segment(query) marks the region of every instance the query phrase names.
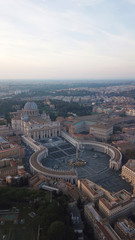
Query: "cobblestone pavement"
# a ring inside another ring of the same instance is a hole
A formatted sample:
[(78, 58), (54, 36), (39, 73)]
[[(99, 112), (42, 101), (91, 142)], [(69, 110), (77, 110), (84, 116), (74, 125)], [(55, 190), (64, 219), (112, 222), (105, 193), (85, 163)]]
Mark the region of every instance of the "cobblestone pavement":
[[(76, 168), (78, 174), (78, 178), (87, 178), (108, 190), (112, 192), (116, 192), (122, 189), (125, 189), (132, 193), (132, 188), (129, 183), (125, 182), (120, 176), (120, 171), (116, 171), (111, 169), (109, 169), (109, 156), (103, 153), (98, 152), (94, 152), (87, 149), (83, 149), (85, 150), (79, 152), (79, 158), (80, 160), (84, 160), (88, 163), (87, 164), (81, 167), (76, 167), (75, 170)], [(49, 154), (47, 158), (42, 161), (42, 164), (46, 166), (54, 169), (63, 170), (68, 170), (74, 167), (68, 165), (68, 161), (72, 159), (72, 161), (76, 159), (76, 150), (70, 143), (64, 142), (66, 141), (59, 139), (55, 139), (58, 141), (51, 141), (50, 143), (46, 142), (42, 143), (44, 146), (48, 147), (49, 151)]]

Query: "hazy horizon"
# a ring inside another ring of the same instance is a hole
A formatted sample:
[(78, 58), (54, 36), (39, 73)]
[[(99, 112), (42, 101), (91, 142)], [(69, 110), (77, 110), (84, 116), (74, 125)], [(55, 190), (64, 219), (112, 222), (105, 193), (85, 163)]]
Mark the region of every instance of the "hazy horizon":
[(0, 80), (3, 81), (21, 81), (25, 80), (55, 81), (102, 81), (109, 80), (111, 81), (124, 80), (135, 81), (135, 30), (134, 26), (135, 18), (135, 0), (71, 0), (67, 1), (57, 0), (0, 0), (0, 31), (1, 35), (0, 42)]
[(29, 85), (29, 83), (34, 84), (38, 83), (53, 84), (61, 84), (61, 83), (65, 85), (72, 84), (72, 83), (76, 83), (80, 84), (81, 82), (82, 86), (84, 84), (99, 84), (97, 83), (101, 84), (114, 83), (116, 85), (118, 84), (119, 86), (119, 83), (123, 85), (126, 84), (126, 85), (130, 83), (130, 84), (133, 83), (133, 84), (135, 83), (135, 79), (95, 79), (97, 80), (93, 79), (0, 79), (0, 82), (3, 83), (7, 84), (8, 83), (13, 83), (26, 84), (26, 81)]

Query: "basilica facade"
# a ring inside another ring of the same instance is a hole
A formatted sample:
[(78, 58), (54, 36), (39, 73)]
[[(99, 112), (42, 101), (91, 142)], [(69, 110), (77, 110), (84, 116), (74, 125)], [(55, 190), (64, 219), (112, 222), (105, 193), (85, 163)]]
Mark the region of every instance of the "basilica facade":
[(51, 121), (50, 117), (44, 113), (40, 115), (39, 112), (37, 105), (35, 102), (27, 102), (22, 110), (18, 110), (17, 112), (12, 113), (13, 115), (13, 117), (11, 121), (13, 131), (17, 134), (23, 134), (32, 138), (36, 140), (37, 139), (41, 139), (55, 137), (60, 136), (60, 122), (58, 121)]

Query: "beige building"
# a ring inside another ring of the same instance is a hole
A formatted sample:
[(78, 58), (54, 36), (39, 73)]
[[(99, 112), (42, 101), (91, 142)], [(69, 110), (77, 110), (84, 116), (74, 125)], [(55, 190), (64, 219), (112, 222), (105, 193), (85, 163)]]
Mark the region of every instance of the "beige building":
[(125, 190), (122, 190), (114, 194), (109, 193), (99, 199), (99, 209), (101, 213), (102, 213), (104, 217), (107, 217), (110, 221), (113, 220), (117, 219), (119, 217), (127, 215), (132, 213), (132, 212), (135, 207), (135, 197), (133, 197), (130, 193)]
[(13, 167), (9, 166), (8, 167), (2, 168), (0, 170), (0, 178), (1, 178), (5, 179), (8, 175), (13, 176), (17, 175), (17, 166), (11, 166)]
[(111, 226), (110, 224), (106, 223), (104, 223), (100, 221), (101, 222), (97, 222), (95, 225), (95, 231), (97, 238), (97, 239), (102, 240), (122, 240), (119, 236)]
[(121, 174), (124, 179), (129, 181), (130, 182), (134, 185), (135, 185), (135, 159), (129, 159), (127, 163), (122, 167), (122, 173)]
[(90, 129), (91, 126), (95, 124), (95, 122), (87, 121), (80, 121), (73, 124), (73, 130), (75, 134), (82, 133), (80, 132), (85, 132), (89, 133)]
[(114, 230), (111, 226), (106, 220), (101, 217), (92, 205), (92, 203), (88, 203), (88, 204), (84, 206), (84, 214), (88, 222), (89, 222), (93, 225), (94, 229), (94, 231), (96, 239), (105, 240), (121, 240), (121, 239), (117, 233)]
[(84, 212), (85, 218), (86, 218), (88, 222), (92, 223), (92, 225), (96, 225), (94, 224), (98, 221), (99, 222), (102, 218), (98, 213), (93, 205), (93, 203), (89, 203), (85, 205), (84, 208)]
[(9, 176), (12, 176), (10, 177), (17, 175), (21, 176), (26, 175), (28, 175), (26, 171), (24, 170), (24, 166), (20, 165), (20, 162), (18, 161), (16, 162), (15, 160), (11, 159), (4, 159), (4, 160), (0, 160), (0, 164), (1, 162), (1, 161), (5, 162), (6, 165), (1, 165), (0, 170), (0, 178), (5, 179)]
[(51, 121), (50, 117), (44, 113), (40, 115), (38, 109), (37, 104), (34, 102), (27, 102), (22, 110), (18, 110), (17, 112), (13, 113), (12, 123), (12, 127), (15, 133), (22, 134), (23, 134), (30, 137), (34, 139), (41, 139), (53, 137), (60, 136), (60, 122), (58, 121)]
[(12, 131), (9, 126), (5, 125), (1, 125), (3, 126), (0, 126), (0, 136), (6, 137), (7, 136), (13, 133), (12, 132)]
[(98, 200), (98, 199), (104, 195), (104, 193), (99, 186), (87, 179), (82, 179), (78, 180), (78, 187), (88, 198), (90, 200), (94, 202)]
[(0, 136), (0, 159), (9, 158), (13, 158), (11, 157), (22, 159), (22, 158), (24, 155), (24, 148), (17, 144), (10, 144), (7, 140)]
[(12, 157), (22, 159), (22, 158), (24, 155), (24, 149), (20, 146), (16, 144), (17, 145), (13, 144), (15, 145), (11, 144), (6, 144), (8, 145), (4, 146), (4, 149), (1, 145), (0, 148), (0, 159), (9, 158), (10, 156), (10, 158)]
[(90, 134), (91, 134), (95, 137), (102, 140), (108, 140), (113, 133), (113, 126), (105, 123), (101, 124), (96, 124), (90, 127)]
[(118, 220), (115, 224), (115, 230), (123, 240), (135, 240), (135, 223), (132, 221), (128, 219), (123, 218), (123, 219)]

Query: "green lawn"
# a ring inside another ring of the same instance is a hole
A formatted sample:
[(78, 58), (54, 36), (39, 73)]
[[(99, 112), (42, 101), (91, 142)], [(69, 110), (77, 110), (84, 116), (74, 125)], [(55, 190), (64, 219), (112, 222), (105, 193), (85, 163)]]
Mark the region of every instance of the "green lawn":
[[(33, 218), (31, 218), (28, 214), (33, 211), (35, 212), (33, 208), (27, 206), (27, 205), (20, 207), (20, 211), (18, 219), (18, 224), (15, 224), (11, 221), (6, 221), (4, 225), (0, 225), (0, 231), (1, 235), (0, 236), (0, 240), (2, 239), (2, 235), (8, 234), (8, 236), (7, 240), (35, 240), (37, 237), (37, 231), (38, 221), (39, 217), (38, 214)], [(21, 220), (24, 219), (24, 223), (21, 223)]]
[(2, 235), (3, 235), (7, 234), (8, 236), (7, 240), (35, 240), (37, 236), (37, 227), (35, 228), (29, 224), (28, 227), (26, 223), (22, 224), (19, 224), (21, 223), (15, 224), (10, 222), (6, 222), (4, 225), (0, 225), (0, 240), (2, 239)]
[(33, 228), (26, 227), (26, 225), (21, 227), (19, 226), (18, 226), (15, 228), (10, 231), (12, 231), (12, 235), (11, 239), (8, 240), (35, 240), (37, 235), (37, 231), (34, 231)]

